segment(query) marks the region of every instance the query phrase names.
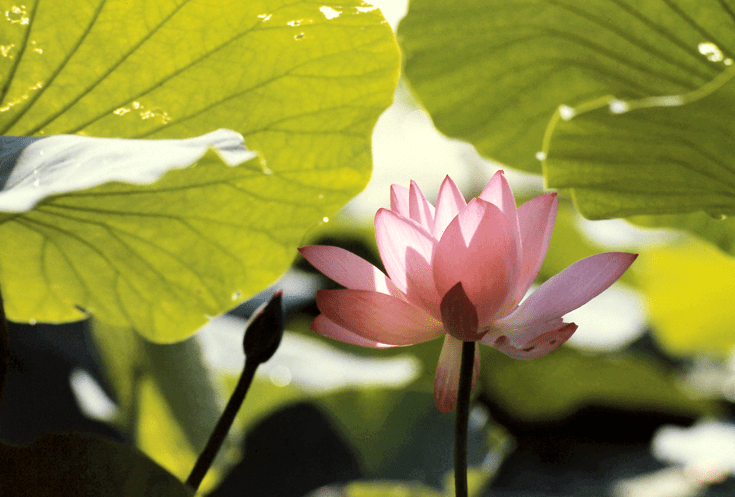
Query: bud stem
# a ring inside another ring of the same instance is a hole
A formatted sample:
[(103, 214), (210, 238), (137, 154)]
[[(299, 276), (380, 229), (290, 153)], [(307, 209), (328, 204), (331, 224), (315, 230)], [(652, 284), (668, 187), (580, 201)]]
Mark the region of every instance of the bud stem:
[(236, 387), (232, 395), (229, 400), (225, 409), (210, 437), (204, 449), (200, 455), (185, 484), (197, 491), (201, 483), (212, 464), (226, 437), (237, 414), (245, 398), (254, 376), (259, 363), (246, 360), (244, 368)]
[(458, 390), (458, 401), (456, 410), (454, 459), (455, 473), (455, 497), (468, 497), (467, 466), (467, 451), (468, 429), (470, 398), (474, 365), (475, 345), (474, 341), (463, 342), (460, 376)]

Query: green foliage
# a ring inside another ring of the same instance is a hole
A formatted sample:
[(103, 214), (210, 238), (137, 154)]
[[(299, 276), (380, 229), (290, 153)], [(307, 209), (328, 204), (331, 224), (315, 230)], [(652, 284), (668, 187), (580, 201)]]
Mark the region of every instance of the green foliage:
[[(731, 69), (712, 83), (694, 92), (674, 97), (650, 98), (625, 102), (610, 98), (604, 98), (576, 109), (573, 118), (564, 120), (558, 111), (551, 122), (544, 146), (544, 172), (549, 187), (571, 189), (577, 208), (585, 217), (598, 219), (636, 214), (680, 214), (703, 210), (713, 216), (735, 213), (735, 176), (732, 157), (735, 152), (732, 137), (735, 131), (731, 116), (735, 109), (735, 82), (731, 79), (735, 72)], [(628, 108), (626, 112), (617, 112), (617, 106)]]
[(205, 323), (206, 316), (219, 314), (271, 283), (289, 266), (305, 230), (326, 215), (330, 215), (364, 187), (370, 175), (370, 134), (377, 117), (390, 104), (398, 73), (398, 53), (394, 36), (379, 11), (354, 0), (337, 4), (280, 1), (166, 2), (99, 0), (82, 5), (58, 0), (48, 3), (31, 1), (18, 8), (7, 4), (0, 72), (0, 132), (19, 135), (49, 135), (62, 133), (131, 138), (179, 138), (202, 134), (218, 128), (231, 128), (243, 135), (249, 149), (258, 151), (260, 162), (228, 167), (213, 153), (208, 154), (193, 167), (169, 173), (152, 185), (105, 184), (83, 191), (48, 197), (27, 213), (4, 217), (1, 227), (0, 281), (10, 320), (60, 322), (81, 319), (89, 313), (115, 327), (131, 327), (155, 342), (181, 341)]
[[(546, 126), (558, 105), (575, 106), (610, 93), (622, 99), (683, 93), (701, 87), (725, 69), (724, 60), (735, 46), (735, 36), (732, 29), (733, 13), (724, 3), (713, 0), (683, 0), (675, 2), (648, 2), (597, 0), (581, 2), (482, 0), (413, 0), (399, 31), (406, 58), (406, 72), (416, 92), (433, 117), (439, 129), (449, 135), (469, 140), (484, 154), (512, 166), (532, 171), (540, 170), (534, 158), (540, 147)], [(699, 53), (699, 43), (714, 43), (714, 50), (721, 50), (719, 61)]]
[(527, 422), (545, 422), (564, 418), (573, 414), (581, 407), (593, 405), (625, 409), (666, 412), (693, 417), (715, 412), (716, 408), (713, 404), (690, 399), (675, 384), (671, 374), (654, 361), (638, 356), (619, 354), (607, 356), (591, 356), (582, 354), (568, 347), (563, 347), (545, 357), (529, 361), (514, 360), (488, 347), (481, 347), (483, 364), (480, 378), (482, 391), (499, 404), (511, 415)]
[[(589, 218), (617, 217), (635, 214), (680, 214), (702, 210), (715, 216), (734, 212), (732, 161), (732, 66), (735, 55), (735, 8), (719, 0), (678, 0), (670, 2), (636, 2), (632, 0), (596, 0), (583, 2), (479, 0), (466, 1), (413, 0), (399, 31), (406, 59), (406, 75), (442, 133), (471, 141), (483, 155), (529, 171), (539, 171), (538, 151), (549, 188), (571, 189), (579, 211)], [(665, 225), (677, 224), (719, 243), (723, 237), (691, 219), (666, 219)]]
[[(197, 342), (193, 339), (169, 345), (158, 345), (145, 340), (128, 328), (118, 328), (99, 321), (93, 321), (91, 328), (93, 339), (111, 385), (118, 408), (117, 418), (113, 420), (119, 427), (134, 434), (135, 445), (152, 459), (183, 481), (187, 476), (221, 413), (221, 400), (225, 394), (218, 385), (212, 383), (209, 372), (202, 359), (202, 354)], [(219, 458), (203, 488), (212, 487), (226, 465), (226, 459)], [(232, 446), (226, 446), (226, 450), (232, 451)]]
[(17, 447), (0, 444), (0, 491), (5, 495), (25, 497), (72, 495), (82, 497), (101, 497), (194, 496), (193, 492), (173, 476), (134, 449), (95, 435), (71, 433), (43, 435), (28, 446)]

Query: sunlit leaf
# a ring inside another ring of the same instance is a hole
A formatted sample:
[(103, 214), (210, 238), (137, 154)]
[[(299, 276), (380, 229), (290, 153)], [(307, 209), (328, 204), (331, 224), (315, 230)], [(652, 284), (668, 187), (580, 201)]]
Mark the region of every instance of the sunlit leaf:
[(621, 354), (610, 356), (588, 356), (565, 346), (545, 357), (531, 361), (520, 361), (512, 359), (487, 347), (483, 347), (483, 366), (480, 379), (483, 392), (513, 417), (529, 422), (546, 422), (560, 419), (571, 415), (584, 406), (598, 406), (669, 413), (695, 417), (713, 411), (713, 405), (690, 399), (675, 385), (674, 378), (658, 364), (645, 358)]
[(130, 138), (184, 138), (226, 127), (244, 135), (248, 149), (257, 151), (260, 160), (231, 168), (210, 152), (193, 167), (170, 172), (152, 185), (106, 184), (43, 199), (30, 213), (5, 218), (0, 228), (3, 247), (0, 277), (10, 320), (59, 322), (80, 319), (89, 313), (114, 326), (133, 328), (154, 342), (181, 341), (206, 322), (206, 316), (220, 313), (268, 285), (288, 267), (307, 228), (332, 213), (364, 187), (370, 175), (370, 134), (377, 117), (390, 103), (398, 72), (398, 54), (394, 36), (378, 10), (354, 0), (337, 4), (280, 1), (242, 2), (231, 0), (216, 3), (178, 0), (163, 2), (99, 0), (82, 5), (56, 0), (14, 6), (6, 2), (0, 67), (0, 133), (45, 136), (63, 133)]
[[(406, 72), (414, 89), (441, 131), (451, 136), (469, 140), (485, 155), (514, 167), (539, 172), (536, 153), (540, 151), (546, 126), (558, 105), (574, 106), (608, 95), (627, 100), (651, 96), (679, 94), (697, 89), (725, 70), (735, 53), (735, 8), (721, 0), (669, 0), (640, 2), (633, 0), (554, 1), (550, 0), (412, 0), (408, 15), (400, 25), (399, 34), (406, 59)], [(728, 116), (731, 111), (724, 111), (719, 115)]]
[(735, 109), (735, 67), (702, 89), (684, 95), (626, 101), (607, 97), (568, 112), (574, 116), (566, 119), (558, 111), (550, 125), (544, 146), (544, 173), (550, 187), (571, 189), (577, 207), (584, 216), (590, 218), (620, 217), (635, 214), (681, 214), (702, 210), (714, 216), (735, 213), (735, 177), (734, 166), (735, 146), (732, 140), (735, 129), (731, 117)]
[[(127, 328), (118, 328), (93, 320), (91, 328), (93, 338), (118, 405), (119, 417), (114, 420), (121, 428), (134, 433), (137, 447), (159, 464), (181, 479), (186, 479), (222, 412), (225, 402), (233, 391), (239, 375), (220, 373), (212, 370), (203, 358), (199, 342), (194, 338), (175, 344), (159, 345), (148, 342)], [(240, 455), (235, 446), (247, 430), (260, 419), (280, 407), (304, 397), (297, 389), (279, 386), (256, 377), (249, 390), (246, 401), (230, 431), (230, 435), (203, 484), (202, 489), (212, 488), (230, 466), (239, 460)]]
[[(199, 453), (191, 444), (183, 429), (177, 422), (174, 411), (170, 408), (153, 378), (148, 377), (141, 380), (137, 393), (139, 409), (137, 413), (138, 418), (135, 433), (136, 445), (158, 464), (165, 468), (181, 480), (185, 480), (195, 463)], [(212, 482), (220, 477), (217, 466), (214, 466), (203, 483), (203, 489), (211, 488)]]
[(647, 305), (655, 336), (666, 351), (675, 355), (690, 355), (702, 353), (718, 357), (727, 357), (735, 346), (735, 335), (732, 324), (735, 320), (735, 307), (733, 303), (733, 282), (735, 278), (735, 259), (703, 242), (692, 242), (681, 245), (652, 249), (641, 262), (638, 272), (638, 278), (647, 300)]
[(3, 495), (12, 495), (17, 497), (51, 495), (95, 496), (101, 497), (193, 496), (194, 492), (189, 489), (179, 480), (136, 450), (96, 435), (71, 433), (42, 436), (27, 446), (19, 447), (0, 445), (0, 489)]

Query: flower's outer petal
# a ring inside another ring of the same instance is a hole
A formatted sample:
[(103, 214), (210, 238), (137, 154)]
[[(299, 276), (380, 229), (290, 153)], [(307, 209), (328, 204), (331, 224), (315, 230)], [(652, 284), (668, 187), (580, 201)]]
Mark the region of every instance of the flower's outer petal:
[(434, 238), (439, 241), (446, 228), (453, 219), (465, 208), (467, 204), (462, 194), (456, 185), (449, 176), (446, 176), (440, 188), (437, 200), (434, 224)]
[[(526, 360), (538, 358), (543, 356), (555, 350), (562, 344), (568, 340), (577, 329), (577, 325), (573, 323), (564, 323), (559, 328), (548, 331), (532, 340), (519, 347), (514, 346), (505, 336), (499, 337), (490, 345), (512, 358)], [(481, 343), (486, 343), (484, 339)]]
[(505, 216), (496, 206), (480, 199), (472, 199), (461, 213), (450, 223), (436, 247), (433, 262), (433, 272), (437, 290), (442, 297), (459, 282), (477, 311), (480, 327), (484, 327), (487, 323), (508, 312), (505, 305), (509, 295), (514, 295), (514, 285), (513, 274), (516, 261), (515, 244)]
[(385, 344), (364, 338), (338, 325), (321, 313), (312, 322), (310, 329), (326, 337), (346, 343), (371, 348), (383, 348), (394, 347), (395, 345)]
[[(460, 373), (463, 342), (455, 338), (450, 335), (446, 335), (440, 356), (435, 377), (434, 396), (437, 407), (441, 412), (450, 412), (456, 408)], [(479, 376), (480, 370), (480, 356), (479, 347), (476, 343), (473, 369), (472, 388), (473, 390)]]
[(502, 170), (498, 170), (492, 177), (478, 197), (493, 204), (499, 208), (507, 218), (508, 223), (512, 230), (516, 245), (517, 263), (516, 267), (518, 271), (514, 275), (516, 283), (520, 277), (523, 259), (520, 224), (514, 196)]
[[(531, 329), (537, 323), (550, 322), (583, 305), (613, 284), (636, 259), (637, 254), (611, 252), (594, 255), (577, 262), (545, 282), (514, 311), (507, 316), (496, 321), (494, 327), (520, 330)], [(528, 341), (526, 332), (507, 337), (516, 345)]]
[(397, 184), (393, 184), (391, 187), (391, 192), (390, 203), (392, 211), (405, 217), (410, 219), (409, 208), (409, 189)]
[(442, 299), (440, 306), (441, 314), (444, 328), (449, 334), (462, 341), (474, 341), (479, 339), (482, 334), (478, 335), (478, 317), (476, 309), (464, 291), (460, 281), (446, 293)]
[(399, 295), (400, 293), (395, 286), (382, 271), (358, 256), (342, 248), (330, 246), (306, 246), (298, 249), (305, 259), (326, 276), (336, 282), (350, 289), (363, 290), (371, 290), (386, 294)]
[(428, 231), (426, 232), (433, 233), (434, 229), (434, 208), (426, 199), (417, 184), (412, 180), (409, 191), (409, 208), (410, 218), (418, 223)]
[(445, 334), (441, 323), (419, 307), (399, 298), (372, 291), (349, 290), (318, 290), (316, 299), (319, 309), (328, 319), (343, 328), (368, 340), (391, 345), (409, 345), (437, 338)]
[(544, 260), (552, 234), (557, 212), (558, 202), (556, 192), (536, 197), (524, 203), (518, 210), (521, 234), (522, 248), (522, 268), (517, 289), (516, 300), (520, 301), (532, 284)]
[(436, 319), (440, 319), (439, 305), (440, 299), (435, 287), (431, 268), (434, 246), (434, 241), (431, 235), (415, 222), (385, 209), (381, 209), (376, 214), (375, 223), (376, 239), (381, 258), (391, 280), (407, 297), (411, 301), (427, 309)]

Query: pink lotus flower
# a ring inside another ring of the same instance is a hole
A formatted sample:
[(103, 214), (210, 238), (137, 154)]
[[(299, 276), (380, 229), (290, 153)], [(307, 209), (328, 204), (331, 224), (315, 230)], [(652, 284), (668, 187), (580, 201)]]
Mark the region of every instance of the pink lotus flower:
[[(479, 196), (467, 203), (452, 179), (446, 177), (439, 191), (436, 208), (427, 201), (414, 181), (409, 189), (393, 184), (391, 191), (391, 210), (379, 209), (375, 218), (377, 246), (389, 277), (368, 262), (341, 248), (326, 246), (307, 246), (298, 250), (320, 272), (347, 288), (340, 290), (319, 290), (316, 301), (321, 312), (310, 327), (322, 335), (347, 343), (376, 348), (408, 345), (445, 337), (436, 373), (434, 393), (437, 406), (444, 413), (456, 407), (462, 341), (479, 341), (517, 359), (533, 359), (550, 353), (567, 340), (578, 328), (574, 323), (563, 323), (562, 316), (586, 303), (613, 284), (633, 262), (638, 254), (612, 252), (595, 255), (579, 261), (547, 281), (521, 303), (541, 267), (550, 241), (558, 204), (555, 193), (535, 197), (517, 208), (509, 185), (501, 170), (492, 178)], [(476, 347), (472, 387), (479, 376), (480, 356)]]

